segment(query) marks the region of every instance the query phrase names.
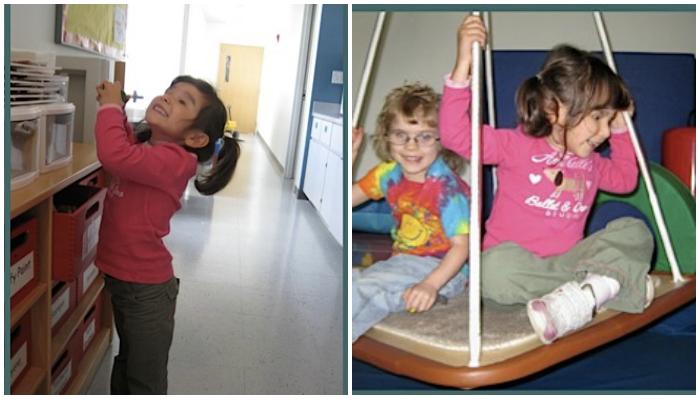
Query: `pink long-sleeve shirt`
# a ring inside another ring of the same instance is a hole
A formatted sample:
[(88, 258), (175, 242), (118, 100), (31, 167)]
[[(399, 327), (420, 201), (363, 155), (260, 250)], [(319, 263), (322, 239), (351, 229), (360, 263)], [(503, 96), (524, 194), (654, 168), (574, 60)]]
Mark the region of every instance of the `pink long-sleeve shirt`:
[[(636, 187), (638, 172), (634, 151), (627, 131), (613, 132), (610, 138), (611, 158), (606, 158), (595, 152), (585, 159), (568, 152), (562, 159), (561, 152), (554, 148), (543, 138), (537, 138), (527, 135), (519, 125), (514, 129), (496, 129), (484, 124), (482, 140), (482, 152), (483, 164), (497, 165), (498, 190), (495, 195), (490, 216), (486, 223), (483, 245), (484, 250), (506, 241), (513, 241), (541, 258), (567, 252), (583, 237), (586, 220), (594, 201), (598, 189), (614, 193), (630, 193)], [(471, 158), (471, 124), (470, 120), (471, 92), (468, 85), (455, 83), (446, 78), (439, 114), (439, 125), (442, 145), (466, 158)], [(559, 187), (553, 183), (558, 170), (563, 172), (563, 182)]]
[(117, 106), (107, 105), (98, 110), (96, 122), (96, 141), (97, 155), (104, 169), (110, 173), (112, 179), (105, 201), (99, 235), (96, 264), (99, 269), (109, 275), (124, 281), (153, 284), (166, 282), (173, 277), (172, 258), (162, 239), (170, 230), (170, 219), (180, 207), (180, 200), (188, 181), (196, 172), (196, 156), (177, 144), (162, 144), (136, 143), (133, 132), (122, 109)]

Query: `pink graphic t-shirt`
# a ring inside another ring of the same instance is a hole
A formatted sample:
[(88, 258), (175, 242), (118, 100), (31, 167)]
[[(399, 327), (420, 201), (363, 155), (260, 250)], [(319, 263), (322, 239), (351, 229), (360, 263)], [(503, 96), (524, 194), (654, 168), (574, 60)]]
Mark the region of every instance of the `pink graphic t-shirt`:
[[(583, 238), (585, 224), (598, 189), (614, 193), (628, 193), (636, 187), (638, 172), (634, 151), (627, 131), (613, 132), (609, 140), (611, 145), (611, 159), (595, 153), (586, 158), (581, 158), (569, 152), (562, 157), (561, 151), (554, 148), (543, 138), (534, 138), (524, 133), (521, 126), (511, 129), (496, 129), (484, 124), (483, 129), (483, 164), (497, 165), (498, 190), (495, 195), (491, 213), (486, 225), (483, 247), (485, 249), (506, 241), (513, 241), (538, 256), (545, 257), (565, 253)], [(471, 92), (467, 86), (457, 85), (447, 79), (441, 101), (439, 122), (442, 145), (469, 159), (471, 148), (470, 115)], [(560, 172), (562, 179), (558, 186), (555, 182)]]

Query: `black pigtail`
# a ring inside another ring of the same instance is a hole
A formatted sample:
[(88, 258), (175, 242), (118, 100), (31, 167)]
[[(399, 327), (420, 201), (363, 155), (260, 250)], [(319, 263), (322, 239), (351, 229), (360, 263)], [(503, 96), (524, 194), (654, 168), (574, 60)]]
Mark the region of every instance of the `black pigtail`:
[(551, 133), (552, 127), (547, 114), (547, 107), (551, 105), (541, 78), (537, 76), (533, 76), (523, 82), (516, 92), (516, 105), (520, 122), (523, 126), (525, 132), (535, 137), (541, 137), (546, 136)]
[(221, 149), (212, 168), (205, 174), (198, 178), (195, 182), (195, 186), (198, 191), (205, 195), (211, 195), (219, 191), (225, 187), (231, 179), (240, 156), (240, 146), (237, 139), (224, 135)]

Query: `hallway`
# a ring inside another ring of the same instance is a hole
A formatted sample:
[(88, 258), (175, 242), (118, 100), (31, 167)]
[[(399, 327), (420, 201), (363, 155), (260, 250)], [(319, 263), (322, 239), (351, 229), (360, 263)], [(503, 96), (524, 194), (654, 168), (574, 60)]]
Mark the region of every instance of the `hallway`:
[[(242, 135), (242, 154), (233, 180), (224, 190), (212, 197), (201, 196), (192, 185), (183, 196), (183, 208), (174, 216), (166, 243), (172, 253), (175, 273), (181, 280), (176, 315), (176, 323), (169, 365), (169, 394), (341, 394), (343, 379), (343, 250), (327, 230), (309, 202), (296, 199), (292, 191), (292, 181), (283, 179), (258, 136)], [(109, 394), (110, 355), (103, 360), (88, 394)], [(115, 332), (112, 350), (116, 352), (119, 343)]]

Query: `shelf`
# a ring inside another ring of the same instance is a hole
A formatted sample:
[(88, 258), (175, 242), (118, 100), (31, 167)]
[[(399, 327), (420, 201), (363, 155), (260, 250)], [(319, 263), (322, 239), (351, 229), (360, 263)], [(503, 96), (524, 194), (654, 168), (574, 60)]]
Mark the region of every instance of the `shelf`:
[(15, 325), (47, 291), (47, 284), (42, 282), (37, 282), (35, 288), (30, 291), (27, 296), (14, 306), (10, 309), (11, 321), (11, 326), (14, 327)]
[(96, 334), (95, 338), (83, 356), (78, 369), (78, 374), (72, 381), (65, 394), (72, 395), (79, 394), (83, 394), (92, 380), (105, 353), (110, 342), (110, 329), (104, 327)]
[(36, 394), (37, 389), (44, 379), (46, 375), (46, 371), (40, 368), (34, 366), (30, 366), (29, 369), (15, 387), (11, 389), (11, 394), (16, 395), (31, 395)]
[(89, 309), (93, 305), (104, 286), (104, 280), (101, 274), (95, 280), (76, 308), (72, 311), (71, 315), (54, 337), (51, 344), (51, 365), (55, 362), (68, 343), (71, 337), (82, 322)]
[[(26, 213), (36, 218), (38, 222), (38, 252), (40, 262), (36, 285), (16, 304), (10, 307), (11, 326), (16, 326), (20, 320), (31, 314), (31, 337), (33, 345), (29, 368), (12, 391), (13, 394), (47, 394), (50, 390), (50, 375), (51, 367), (66, 347), (71, 338), (82, 324), (84, 317), (98, 298), (104, 287), (104, 280), (100, 275), (91, 286), (54, 337), (51, 336), (51, 285), (52, 267), (51, 263), (53, 210), (52, 197), (60, 191), (99, 170), (101, 166), (97, 157), (95, 145), (91, 143), (73, 143), (73, 153), (69, 163), (57, 169), (38, 175), (34, 181), (23, 187), (10, 192), (10, 219)], [(100, 322), (100, 329), (86, 355), (85, 360), (74, 373), (77, 379), (70, 387), (77, 391), (94, 375), (96, 367), (111, 339), (111, 310)], [(7, 337), (9, 336), (10, 326), (5, 327)]]
[(65, 166), (49, 172), (40, 174), (31, 184), (11, 192), (10, 205), (10, 217), (13, 218), (30, 209), (72, 183), (77, 181), (100, 167), (94, 144), (80, 143), (73, 143), (73, 151), (71, 163)]

